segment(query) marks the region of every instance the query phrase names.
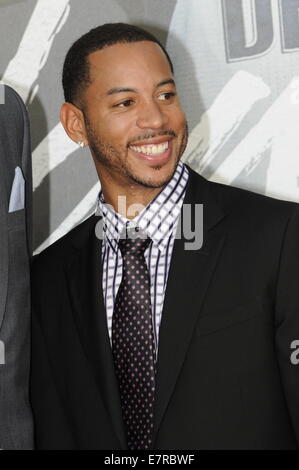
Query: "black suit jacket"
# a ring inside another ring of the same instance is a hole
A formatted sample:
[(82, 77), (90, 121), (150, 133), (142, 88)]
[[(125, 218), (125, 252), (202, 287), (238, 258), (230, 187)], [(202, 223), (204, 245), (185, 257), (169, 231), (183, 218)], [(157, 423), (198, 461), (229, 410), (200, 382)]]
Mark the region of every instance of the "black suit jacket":
[[(190, 172), (184, 204), (202, 203), (204, 214), (204, 239), (202, 248), (194, 251), (184, 249), (185, 238), (175, 240), (167, 285), (160, 328), (156, 386), (155, 419), (153, 449), (294, 449), (299, 447), (299, 365), (291, 364), (291, 342), (299, 337), (299, 210), (297, 204), (273, 199), (236, 188), (209, 182), (188, 167)], [(41, 449), (126, 449), (117, 380), (115, 376), (102, 293), (101, 241), (95, 237), (95, 225), (100, 217), (92, 216), (35, 258), (32, 271), (33, 328), (31, 396), (36, 428), (36, 448)]]

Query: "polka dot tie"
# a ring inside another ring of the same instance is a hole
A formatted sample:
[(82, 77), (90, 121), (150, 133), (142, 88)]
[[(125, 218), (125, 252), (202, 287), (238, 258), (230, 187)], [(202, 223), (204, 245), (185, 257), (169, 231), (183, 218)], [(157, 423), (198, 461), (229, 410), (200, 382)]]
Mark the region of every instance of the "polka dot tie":
[(150, 279), (144, 255), (145, 250), (152, 240), (140, 232), (132, 234), (132, 229), (128, 229), (128, 237), (119, 240), (119, 246), (123, 260), (123, 269), (122, 280), (115, 301), (112, 323), (112, 348), (115, 370), (119, 385), (123, 419), (126, 430), (128, 446), (129, 450), (150, 449), (153, 424), (153, 414), (155, 383), (155, 346), (153, 333), (150, 292)]

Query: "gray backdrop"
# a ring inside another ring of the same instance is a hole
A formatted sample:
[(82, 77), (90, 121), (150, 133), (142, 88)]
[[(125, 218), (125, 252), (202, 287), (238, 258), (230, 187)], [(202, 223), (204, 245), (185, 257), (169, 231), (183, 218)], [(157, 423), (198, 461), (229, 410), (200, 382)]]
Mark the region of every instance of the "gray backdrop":
[(66, 136), (59, 121), (59, 113), (63, 98), (61, 83), (62, 64), (68, 48), (78, 37), (99, 24), (122, 21), (136, 24), (154, 33), (166, 46), (172, 56), (175, 68), (175, 77), (189, 123), (190, 141), (182, 159), (208, 179), (238, 186), (279, 198), (299, 201), (299, 160), (297, 156), (299, 145), (299, 0), (85, 0), (0, 0), (0, 76), (3, 82), (13, 86), (22, 96), (28, 107), (31, 123), (33, 158), (34, 204), (34, 247), (37, 253), (68, 231), (93, 211), (97, 194), (100, 188), (89, 150), (81, 150)]

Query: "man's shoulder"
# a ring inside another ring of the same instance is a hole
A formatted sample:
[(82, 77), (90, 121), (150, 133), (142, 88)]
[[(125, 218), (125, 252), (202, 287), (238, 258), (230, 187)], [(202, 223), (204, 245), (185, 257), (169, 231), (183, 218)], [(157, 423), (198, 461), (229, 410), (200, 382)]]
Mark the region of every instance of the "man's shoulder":
[(76, 226), (63, 236), (40, 253), (34, 256), (32, 262), (32, 269), (33, 275), (37, 275), (48, 270), (58, 270), (62, 268), (75, 251), (88, 242), (95, 229), (95, 225), (98, 219), (95, 215), (92, 215)]
[(198, 185), (205, 185), (208, 191), (222, 208), (225, 213), (229, 214), (238, 213), (239, 217), (242, 213), (245, 217), (252, 214), (254, 217), (263, 216), (288, 218), (296, 212), (299, 212), (299, 204), (296, 202), (282, 199), (259, 193), (247, 189), (218, 182), (210, 181), (197, 173), (195, 177)]
[(251, 215), (254, 217), (262, 217), (263, 219), (268, 218), (272, 220), (281, 221), (289, 219), (294, 213), (299, 211), (299, 204), (293, 201), (285, 200), (280, 198), (254, 192), (243, 188), (228, 186), (218, 183), (214, 183), (215, 189), (222, 198), (227, 207), (233, 209), (239, 213), (243, 213), (245, 217)]

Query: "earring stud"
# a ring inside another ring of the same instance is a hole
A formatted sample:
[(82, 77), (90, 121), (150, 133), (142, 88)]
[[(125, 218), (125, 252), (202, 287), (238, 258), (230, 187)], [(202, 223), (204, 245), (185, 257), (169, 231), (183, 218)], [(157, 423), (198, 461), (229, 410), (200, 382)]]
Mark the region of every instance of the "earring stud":
[(83, 141), (78, 141), (77, 143), (82, 149), (85, 145)]

